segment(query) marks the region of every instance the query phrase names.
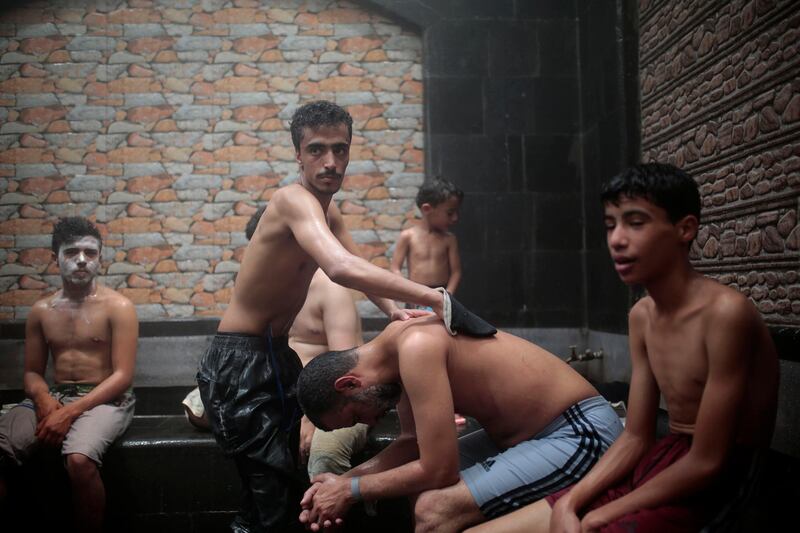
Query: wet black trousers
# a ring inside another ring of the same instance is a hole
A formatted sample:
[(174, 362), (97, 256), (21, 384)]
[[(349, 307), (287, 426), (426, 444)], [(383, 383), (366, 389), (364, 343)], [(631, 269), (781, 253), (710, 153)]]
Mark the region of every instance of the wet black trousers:
[(226, 455), (235, 461), (242, 483), (241, 509), (232, 526), (234, 531), (271, 532), (303, 531), (298, 521), (300, 499), (308, 481), (298, 462), (300, 408), (296, 396), (296, 381), (302, 366), (295, 352), (289, 348), (287, 337), (272, 338), (230, 333), (218, 333), (202, 358), (197, 379), (207, 416), (216, 440)]

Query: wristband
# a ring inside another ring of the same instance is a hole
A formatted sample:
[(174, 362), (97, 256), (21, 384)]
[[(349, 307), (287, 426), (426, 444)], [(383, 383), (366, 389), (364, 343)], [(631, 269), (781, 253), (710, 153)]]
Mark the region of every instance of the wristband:
[(352, 477), (350, 482), (351, 494), (356, 501), (361, 501), (363, 500), (360, 489), (360, 475)]

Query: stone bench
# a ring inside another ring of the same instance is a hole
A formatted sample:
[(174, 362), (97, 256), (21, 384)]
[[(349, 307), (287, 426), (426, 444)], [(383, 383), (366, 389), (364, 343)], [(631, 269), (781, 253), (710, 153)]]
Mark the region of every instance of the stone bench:
[[(232, 463), (223, 457), (210, 434), (195, 429), (185, 419), (180, 402), (193, 385), (197, 361), (210, 339), (215, 324), (161, 324), (165, 330), (156, 335), (148, 335), (148, 325), (144, 325), (140, 339), (135, 384), (137, 396), (136, 416), (128, 432), (109, 450), (102, 472), (108, 492), (108, 531), (119, 532), (187, 531), (225, 531), (238, 505), (239, 481)], [(778, 431), (765, 466), (764, 487), (750, 507), (742, 512), (741, 523), (753, 526), (749, 530), (780, 530), (779, 523), (800, 495), (800, 488), (792, 481), (800, 476), (800, 462), (792, 450), (796, 449), (796, 422), (791, 409), (779, 410)], [(26, 497), (10, 498), (5, 515), (29, 523), (34, 516), (43, 530), (69, 531), (63, 518), (70, 514), (69, 489), (65, 474), (56, 455), (32, 462), (16, 480)], [(406, 501), (396, 500), (379, 503), (378, 517), (373, 518), (356, 509), (348, 519), (349, 531), (409, 531), (411, 523)], [(0, 363), (0, 402), (5, 403), (21, 400), (22, 341), (18, 331), (14, 336), (3, 336)], [(396, 417), (388, 417), (371, 431), (368, 447), (356, 460), (362, 460), (386, 446), (397, 434), (399, 427)], [(797, 365), (782, 361), (782, 396), (784, 405), (794, 406), (794, 385), (798, 380)], [(624, 383), (598, 385), (602, 394), (610, 401), (626, 400), (628, 390)], [(667, 432), (666, 417), (663, 411), (658, 421), (658, 434)], [(535, 337), (534, 341), (558, 353), (558, 349)], [(579, 364), (584, 366), (608, 364), (608, 360)], [(48, 487), (46, 497), (41, 486)]]

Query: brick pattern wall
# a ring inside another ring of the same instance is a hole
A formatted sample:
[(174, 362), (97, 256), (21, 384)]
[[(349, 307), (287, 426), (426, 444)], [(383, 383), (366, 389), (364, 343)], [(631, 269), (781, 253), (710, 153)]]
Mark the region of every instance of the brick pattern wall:
[(686, 169), (699, 182), (703, 203), (703, 223), (692, 251), (693, 262), (700, 271), (744, 293), (753, 300), (770, 325), (800, 328), (800, 227), (797, 222), (800, 205), (800, 2), (789, 0), (741, 0), (723, 1), (677, 0), (640, 0), (640, 69), (643, 160), (668, 161)]
[(375, 265), (388, 266), (387, 251), (415, 209), (413, 200), (423, 175), (421, 39), (386, 19), (345, 1), (321, 0), (115, 0), (19, 2), (0, 10), (0, 320), (23, 319), (32, 303), (61, 284), (49, 250), (52, 225), (60, 216), (81, 215), (96, 221), (104, 237), (104, 282), (134, 300), (140, 319), (181, 318), (222, 314), (245, 246), (244, 227), (251, 214), (281, 185), (293, 180), (298, 172), (287, 123), (297, 105), (316, 99), (330, 99), (346, 107), (354, 117), (354, 143), (348, 175), (337, 199), (355, 239)]

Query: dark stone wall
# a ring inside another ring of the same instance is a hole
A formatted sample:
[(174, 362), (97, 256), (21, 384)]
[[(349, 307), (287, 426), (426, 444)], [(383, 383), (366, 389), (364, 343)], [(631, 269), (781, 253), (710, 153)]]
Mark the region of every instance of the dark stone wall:
[(582, 133), (585, 214), (586, 322), (588, 329), (627, 334), (627, 313), (631, 303), (631, 293), (614, 271), (607, 249), (602, 206), (599, 200), (600, 184), (638, 160), (640, 149), (638, 93), (638, 21), (635, 0), (620, 0), (615, 2), (603, 1), (579, 2), (581, 103), (583, 112)]
[(750, 296), (770, 326), (798, 331), (800, 327), (800, 227), (797, 222), (800, 205), (800, 79), (800, 3), (792, 0), (744, 0), (701, 2), (686, 0), (659, 2), (640, 0), (641, 49), (640, 53), (643, 160), (671, 161), (689, 171), (699, 183), (703, 202), (703, 223), (692, 251), (693, 264), (700, 271)]
[[(423, 65), (426, 175), (440, 175), (457, 183), (466, 193), (460, 221), (454, 230), (459, 238), (465, 276), (458, 297), (485, 316), (504, 326), (547, 327), (601, 327), (614, 331), (623, 331), (629, 293), (610, 273), (603, 234), (586, 228), (601, 224), (596, 203), (596, 182), (618, 171), (637, 152), (638, 122), (629, 118), (636, 107), (636, 92), (619, 93), (628, 87), (627, 70), (635, 76), (636, 64), (624, 64), (626, 41), (617, 38), (635, 4), (627, 0), (577, 1), (458, 1), (373, 0), (368, 2), (421, 29), (423, 37)], [(595, 204), (587, 210), (587, 197)]]

